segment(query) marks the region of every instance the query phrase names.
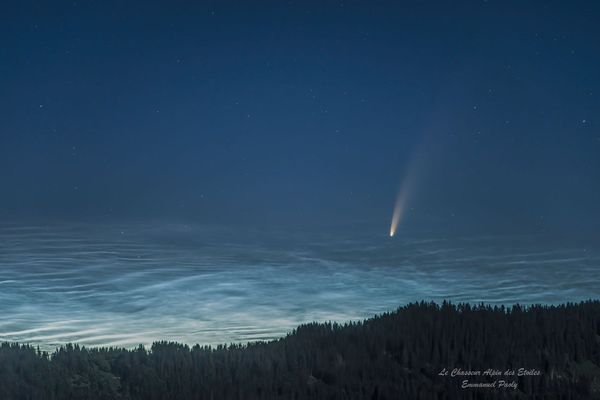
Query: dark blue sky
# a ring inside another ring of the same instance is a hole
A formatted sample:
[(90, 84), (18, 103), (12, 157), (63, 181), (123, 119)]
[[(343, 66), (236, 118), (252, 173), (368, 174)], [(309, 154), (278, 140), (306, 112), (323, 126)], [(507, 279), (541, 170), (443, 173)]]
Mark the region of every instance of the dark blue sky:
[(0, 217), (10, 220), (188, 220), (202, 223), (299, 225), (379, 223), (386, 233), (397, 189), (411, 167), (415, 177), (405, 223), (524, 231), (597, 229), (600, 221), (600, 2), (489, 1), (457, 2), (183, 2), (3, 2), (0, 8)]

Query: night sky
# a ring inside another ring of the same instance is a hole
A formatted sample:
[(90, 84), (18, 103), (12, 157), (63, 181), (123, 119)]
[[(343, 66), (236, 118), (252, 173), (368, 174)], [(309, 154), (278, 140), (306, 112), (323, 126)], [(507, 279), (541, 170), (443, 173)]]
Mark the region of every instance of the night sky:
[(489, 1), (453, 2), (179, 2), (3, 2), (0, 11), (0, 215), (3, 221), (176, 221), (247, 226), (375, 226), (386, 234), (398, 189), (411, 177), (405, 225), (416, 228), (520, 232), (600, 232), (600, 3), (595, 1)]

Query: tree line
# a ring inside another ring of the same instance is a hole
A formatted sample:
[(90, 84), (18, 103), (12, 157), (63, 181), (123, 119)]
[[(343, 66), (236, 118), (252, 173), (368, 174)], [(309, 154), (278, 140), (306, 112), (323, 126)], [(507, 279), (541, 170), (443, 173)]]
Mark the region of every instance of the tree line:
[[(600, 399), (600, 300), (551, 306), (497, 306), (441, 303), (414, 303), (364, 321), (345, 323), (313, 323), (300, 326), (284, 338), (268, 342), (222, 345), (214, 347), (157, 341), (149, 348), (88, 348), (72, 344), (62, 346), (50, 354), (28, 344), (4, 343), (0, 346), (0, 399), (52, 400), (57, 399), (182, 400), (195, 399), (456, 399), (518, 398), (529, 399)], [(440, 371), (455, 368), (465, 371), (496, 369), (501, 370), (525, 368), (538, 370), (540, 375), (498, 379), (514, 380), (517, 388), (461, 388), (462, 381), (492, 382), (495, 378), (440, 375)]]

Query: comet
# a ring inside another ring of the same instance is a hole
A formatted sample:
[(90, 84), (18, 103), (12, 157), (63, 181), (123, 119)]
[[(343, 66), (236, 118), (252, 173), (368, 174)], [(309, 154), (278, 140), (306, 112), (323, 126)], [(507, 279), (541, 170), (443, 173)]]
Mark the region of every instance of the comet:
[(408, 167), (404, 178), (397, 195), (393, 210), (389, 234), (390, 238), (394, 237), (403, 218), (405, 214), (410, 195), (414, 190), (415, 177), (419, 162), (418, 158), (413, 157)]
[[(447, 132), (443, 122), (448, 120), (447, 107), (436, 106), (423, 129), (414, 149), (410, 150), (404, 169), (394, 205), (393, 210), (389, 233), (389, 237), (393, 238), (397, 233), (399, 226), (407, 215), (408, 211), (412, 213), (413, 207), (411, 206), (415, 199), (419, 186), (423, 184), (424, 179), (432, 166), (432, 162), (437, 159), (443, 150), (442, 146), (445, 140), (438, 140), (435, 136), (436, 133)], [(441, 106), (446, 103), (440, 103)]]
[(391, 238), (395, 235), (405, 210), (406, 198), (407, 198), (406, 191), (401, 189), (398, 195), (394, 206), (390, 228), (389, 234)]

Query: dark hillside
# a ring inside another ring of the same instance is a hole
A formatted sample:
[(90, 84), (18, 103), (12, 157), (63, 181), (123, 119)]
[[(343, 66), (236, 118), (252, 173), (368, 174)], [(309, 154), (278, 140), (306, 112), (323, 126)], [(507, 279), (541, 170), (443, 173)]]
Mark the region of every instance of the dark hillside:
[[(359, 323), (341, 325), (333, 323), (303, 325), (284, 338), (271, 342), (246, 345), (219, 346), (215, 348), (158, 342), (149, 349), (84, 348), (74, 345), (63, 346), (50, 356), (30, 346), (5, 343), (0, 347), (0, 399), (274, 399), (455, 399), (514, 398), (575, 399), (600, 398), (600, 301), (555, 306), (499, 307), (423, 303), (410, 305)], [(500, 376), (450, 376), (455, 368), (483, 373), (491, 368), (502, 372)], [(496, 388), (461, 388), (465, 379), (472, 384), (495, 383)], [(499, 388), (500, 380), (516, 385)], [(525, 376), (518, 376), (520, 367), (526, 369)], [(515, 370), (515, 376), (505, 375), (506, 370)], [(444, 376), (438, 374), (445, 368), (450, 375)]]

